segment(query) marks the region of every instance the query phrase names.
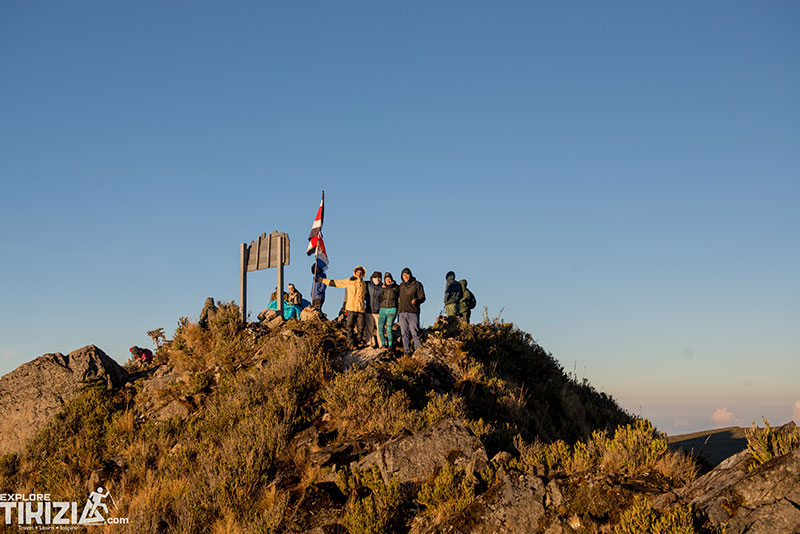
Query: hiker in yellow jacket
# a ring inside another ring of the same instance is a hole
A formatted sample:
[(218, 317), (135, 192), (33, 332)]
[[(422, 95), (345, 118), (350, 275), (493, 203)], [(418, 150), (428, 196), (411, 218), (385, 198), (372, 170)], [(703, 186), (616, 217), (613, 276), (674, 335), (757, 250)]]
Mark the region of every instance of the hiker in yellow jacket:
[(365, 300), (367, 291), (366, 284), (363, 279), (366, 271), (364, 267), (359, 265), (353, 270), (353, 276), (348, 279), (334, 280), (322, 278), (318, 280), (330, 287), (346, 288), (347, 300), (345, 304), (345, 309), (347, 314), (346, 323), (345, 322), (347, 339), (352, 348), (356, 348), (363, 338), (365, 315)]

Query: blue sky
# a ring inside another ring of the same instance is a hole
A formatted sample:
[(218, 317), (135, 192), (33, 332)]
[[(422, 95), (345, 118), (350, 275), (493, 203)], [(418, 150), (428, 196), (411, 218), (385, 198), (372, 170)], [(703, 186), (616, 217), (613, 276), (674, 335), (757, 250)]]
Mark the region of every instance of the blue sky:
[[(468, 279), (482, 307), (530, 333), (566, 367), (671, 434), (751, 422), (765, 415), (773, 425), (800, 418), (800, 209), (800, 36), (800, 6), (795, 2), (552, 3), (536, 2), (347, 2), (7, 2), (0, 4), (0, 226), (2, 241), (0, 374), (46, 352), (67, 352), (93, 342), (122, 363), (131, 344), (148, 345), (146, 331), (161, 326), (171, 333), (179, 316), (197, 317), (206, 296), (238, 300), (238, 245), (272, 229), (290, 233), (293, 254), (285, 277), (307, 294), (311, 283), (304, 243), (324, 188), (327, 208), (324, 231), (334, 277), (347, 277), (355, 264), (396, 274), (409, 265), (429, 293), (421, 319), (430, 325), (440, 310), (446, 270)], [(250, 274), (250, 313), (257, 314), (274, 284), (274, 270)], [(341, 297), (332, 289), (325, 310), (334, 314)]]

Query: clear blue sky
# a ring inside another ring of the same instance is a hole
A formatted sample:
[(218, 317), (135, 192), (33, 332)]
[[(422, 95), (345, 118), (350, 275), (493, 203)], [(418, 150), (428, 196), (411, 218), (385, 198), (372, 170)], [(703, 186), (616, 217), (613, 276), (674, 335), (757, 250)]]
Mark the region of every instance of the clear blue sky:
[[(45, 2), (8, 0), (0, 3), (0, 230), (2, 234), (0, 374), (46, 352), (68, 352), (92, 342), (123, 363), (132, 344), (148, 346), (147, 330), (163, 326), (170, 334), (183, 314), (196, 318), (206, 296), (238, 300), (239, 244), (277, 228), (293, 239), (287, 278), (307, 294), (311, 283), (305, 245), (322, 189), (326, 190), (325, 234), (333, 277), (347, 277), (355, 264), (396, 274), (410, 266), (429, 293), (421, 319), (429, 325), (440, 311), (446, 270), (468, 279), (482, 306), (530, 333), (566, 367), (671, 434), (768, 418), (774, 425), (800, 416), (800, 33), (800, 5), (796, 2), (335, 2)], [(256, 315), (274, 285), (274, 270), (250, 274), (250, 312)], [(325, 311), (336, 312), (342, 296), (332, 288)]]

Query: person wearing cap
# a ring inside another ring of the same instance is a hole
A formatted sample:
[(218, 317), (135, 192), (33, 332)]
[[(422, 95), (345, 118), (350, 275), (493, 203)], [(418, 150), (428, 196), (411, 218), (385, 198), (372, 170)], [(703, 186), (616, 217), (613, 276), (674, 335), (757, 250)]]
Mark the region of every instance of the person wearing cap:
[(398, 306), (399, 318), (402, 335), (404, 354), (411, 354), (411, 341), (413, 338), (414, 344), (414, 348), (417, 349), (421, 346), (420, 333), (420, 323), (419, 318), (420, 310), (420, 306), (425, 300), (424, 286), (414, 278), (410, 268), (404, 268), (401, 275), (403, 280), (399, 287)]
[(380, 309), (378, 323), (378, 333), (380, 345), (391, 349), (393, 344), (393, 334), (392, 327), (397, 315), (397, 309), (399, 293), (399, 287), (394, 280), (390, 272), (386, 272), (384, 276), (384, 283), (381, 288), (380, 293)]
[(347, 315), (345, 325), (348, 344), (354, 349), (359, 345), (359, 341), (363, 339), (366, 289), (366, 284), (363, 280), (366, 271), (364, 267), (359, 265), (353, 271), (353, 276), (347, 279), (333, 280), (319, 277), (319, 281), (327, 286), (332, 287), (345, 288), (347, 295), (345, 306)]
[(463, 296), (463, 289), (460, 283), (455, 280), (455, 274), (453, 271), (449, 271), (446, 275), (446, 286), (444, 295), (445, 315), (448, 317), (457, 317), (459, 313), (460, 302)]
[(371, 275), (370, 280), (367, 284), (367, 291), (365, 307), (365, 327), (364, 340), (367, 345), (376, 348), (384, 345), (378, 341), (377, 329), (380, 307), (380, 295), (382, 280), (381, 282), (382, 272), (376, 271)]

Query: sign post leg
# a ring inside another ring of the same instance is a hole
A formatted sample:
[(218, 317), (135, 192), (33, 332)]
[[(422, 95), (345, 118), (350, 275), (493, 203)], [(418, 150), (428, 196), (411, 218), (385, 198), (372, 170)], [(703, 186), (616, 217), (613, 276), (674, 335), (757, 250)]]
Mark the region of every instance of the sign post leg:
[(240, 249), (240, 262), (241, 266), (240, 275), (240, 304), (241, 320), (244, 325), (247, 321), (247, 305), (246, 301), (247, 289), (247, 264), (248, 260), (247, 255), (247, 245), (242, 242)]
[(277, 308), (281, 317), (283, 317), (284, 308), (283, 299), (283, 276), (284, 272), (283, 267), (283, 238), (282, 236), (278, 238), (279, 243), (278, 248), (277, 282)]

